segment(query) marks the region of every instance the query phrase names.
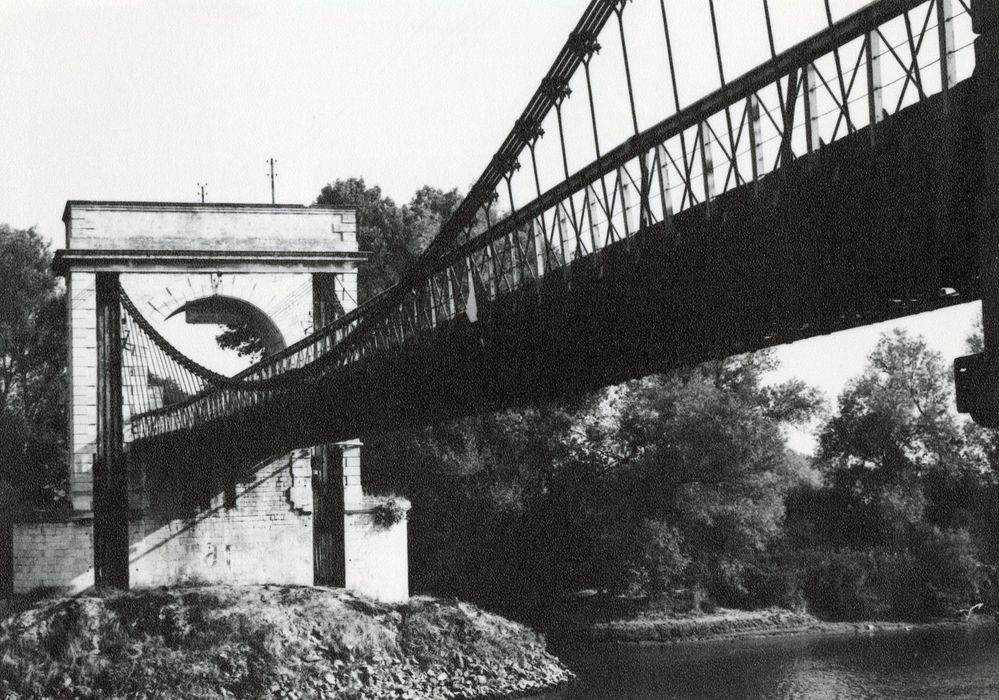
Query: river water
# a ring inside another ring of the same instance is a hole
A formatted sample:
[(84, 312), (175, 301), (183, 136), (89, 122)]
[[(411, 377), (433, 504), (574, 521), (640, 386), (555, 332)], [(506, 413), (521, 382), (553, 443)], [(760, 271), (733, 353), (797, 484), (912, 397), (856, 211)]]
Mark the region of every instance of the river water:
[(638, 700), (668, 698), (920, 698), (999, 698), (999, 631), (994, 626), (963, 629), (924, 630), (896, 633), (877, 633), (842, 636), (796, 636), (777, 638), (698, 642), (664, 646), (605, 646), (596, 648), (557, 650), (559, 657), (581, 677), (578, 685), (538, 697), (547, 700)]

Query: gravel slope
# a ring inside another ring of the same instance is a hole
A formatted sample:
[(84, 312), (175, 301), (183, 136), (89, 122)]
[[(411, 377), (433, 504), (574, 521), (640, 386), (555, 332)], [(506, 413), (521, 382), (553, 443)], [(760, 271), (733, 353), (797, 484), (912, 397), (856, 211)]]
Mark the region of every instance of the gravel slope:
[(132, 591), (104, 596), (49, 599), (0, 622), (0, 698), (427, 698), (482, 698), (534, 692), (571, 681), (573, 674), (545, 650), (544, 639), (532, 630), (464, 603), (420, 597), (400, 605), (382, 605), (336, 589), (276, 586), (210, 586)]

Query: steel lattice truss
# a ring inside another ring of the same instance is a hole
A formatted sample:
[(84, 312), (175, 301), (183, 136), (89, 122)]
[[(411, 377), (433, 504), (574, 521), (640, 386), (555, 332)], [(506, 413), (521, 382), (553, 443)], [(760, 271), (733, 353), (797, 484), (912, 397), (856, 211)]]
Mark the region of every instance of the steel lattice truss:
[[(897, 113), (940, 95), (946, 111), (952, 90), (973, 69), (972, 33), (967, 0), (881, 0), (835, 23), (826, 0), (827, 29), (781, 53), (776, 52), (769, 2), (762, 0), (771, 59), (733, 81), (727, 81), (714, 1), (708, 0), (720, 88), (689, 104), (681, 105), (668, 9), (664, 0), (637, 0), (658, 3), (662, 25), (641, 30), (662, 32), (673, 112), (660, 121), (641, 128), (629, 52), (627, 18), (634, 5), (624, 0), (592, 0), (524, 112), (462, 204), (401, 282), (301, 341), (230, 378), (209, 372), (170, 347), (141, 316), (122, 291), (123, 310), (131, 338), (142, 338), (143, 356), (168, 368), (156, 376), (171, 377), (178, 390), (160, 391), (158, 401), (135, 400), (131, 424), (131, 439), (147, 439), (228, 416), (329, 377), (337, 371), (373, 356), (395, 352), (410, 342), (461, 317), (476, 323), (487, 323), (490, 305), (502, 296), (540, 284), (547, 276), (566, 275), (577, 260), (600, 261), (600, 256), (655, 226), (668, 239), (677, 235), (673, 219), (694, 208), (712, 217), (715, 200), (734, 189), (759, 187), (796, 160), (864, 129), (876, 145), (880, 124)], [(630, 122), (626, 137), (610, 150), (602, 150), (597, 77), (601, 49), (614, 43), (625, 115)], [(571, 106), (589, 119), (589, 130), (569, 129), (563, 121)], [(555, 172), (555, 184), (544, 188), (542, 174)], [(589, 163), (573, 172), (568, 163), (582, 157)]]

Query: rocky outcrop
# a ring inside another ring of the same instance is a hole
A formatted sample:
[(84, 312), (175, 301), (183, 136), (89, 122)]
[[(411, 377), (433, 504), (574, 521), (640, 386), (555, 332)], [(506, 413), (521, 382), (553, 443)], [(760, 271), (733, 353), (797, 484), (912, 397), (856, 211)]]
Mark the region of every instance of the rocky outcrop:
[(277, 586), (209, 586), (135, 591), (105, 596), (49, 599), (4, 620), (0, 626), (0, 698), (420, 698), (480, 698), (527, 694), (568, 682), (573, 674), (545, 650), (544, 638), (528, 628), (464, 603), (421, 597), (396, 605), (379, 604), (338, 589)]

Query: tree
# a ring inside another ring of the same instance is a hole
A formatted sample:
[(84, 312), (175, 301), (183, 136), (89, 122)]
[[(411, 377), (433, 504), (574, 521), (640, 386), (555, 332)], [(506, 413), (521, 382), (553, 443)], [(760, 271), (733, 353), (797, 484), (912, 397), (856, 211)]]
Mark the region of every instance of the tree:
[[(979, 425), (969, 420), (963, 427), (969, 451), (976, 454), (975, 459), (980, 463), (989, 465), (994, 475), (999, 477), (999, 435), (996, 431)], [(966, 345), (968, 354), (985, 353), (985, 345), (983, 320), (980, 314), (974, 322), (971, 332), (966, 339)]]
[(462, 200), (456, 189), (446, 192), (425, 185), (417, 191), (409, 204), (399, 208), (391, 198), (383, 196), (379, 187), (367, 187), (363, 178), (350, 178), (345, 180), (338, 180), (323, 187), (313, 206), (329, 208), (343, 207), (357, 209), (357, 237), (359, 248), (371, 254), (368, 260), (361, 265), (358, 286), (359, 302), (363, 302), (398, 281), (402, 273), (424, 249), (439, 229), (441, 223), (451, 214)]
[[(634, 514), (633, 531), (625, 532), (627, 540), (647, 549), (627, 555), (648, 558), (647, 542), (661, 540), (665, 559), (688, 564), (673, 573), (673, 584), (702, 586), (717, 599), (730, 599), (744, 591), (743, 568), (782, 531), (785, 495), (802, 477), (801, 463), (788, 454), (783, 428), (788, 424), (806, 421), (822, 406), (817, 392), (798, 382), (766, 387), (762, 379), (777, 363), (770, 351), (705, 363), (697, 368), (633, 381), (619, 392), (605, 415), (609, 432), (601, 440), (605, 452), (629, 456), (608, 473), (613, 486), (613, 497), (606, 502), (614, 510), (628, 509)], [(639, 578), (667, 581), (668, 577), (637, 569)]]
[(403, 235), (404, 230), (402, 212), (392, 199), (383, 196), (378, 186), (367, 188), (363, 178), (349, 178), (345, 180), (338, 180), (323, 187), (313, 206), (323, 208), (355, 208), (357, 213), (357, 240), (360, 251), (370, 252), (370, 256), (360, 267), (358, 283), (358, 301), (362, 302), (395, 282), (399, 272), (410, 256)]
[(229, 322), (222, 331), (216, 337), (216, 343), (220, 348), (234, 350), (239, 357), (249, 357), (252, 364), (262, 360), (266, 353), (265, 343), (249, 322), (242, 322)]
[(811, 548), (807, 587), (816, 610), (843, 617), (892, 615), (906, 618), (945, 614), (978, 598), (988, 581), (979, 556), (995, 548), (996, 520), (994, 512), (995, 479), (974, 430), (954, 414), (952, 375), (939, 353), (930, 350), (924, 339), (898, 329), (880, 338), (861, 375), (850, 382), (839, 398), (837, 411), (821, 429), (818, 462), (825, 480), (821, 487), (801, 489), (789, 502), (789, 517), (797, 546), (804, 551)]
[(961, 495), (968, 483), (985, 478), (985, 468), (953, 410), (953, 386), (951, 374), (939, 353), (929, 350), (924, 339), (898, 329), (881, 337), (863, 373), (850, 383), (839, 399), (839, 410), (822, 429), (820, 437), (820, 459), (829, 488), (841, 499), (840, 523), (828, 525), (847, 545), (886, 544), (903, 537), (907, 527), (927, 519), (940, 526), (958, 526), (965, 518), (966, 499)]
[(782, 426), (811, 416), (819, 404), (816, 392), (799, 384), (764, 386), (763, 375), (775, 364), (771, 353), (760, 353), (707, 364), (698, 368), (634, 381), (573, 401), (527, 409), (515, 409), (387, 436), (365, 436), (367, 477), (374, 490), (402, 492), (412, 499), (413, 567), (415, 587), (473, 599), (515, 613), (550, 604), (560, 593), (586, 588), (659, 595), (676, 588), (699, 588), (726, 602), (743, 593), (744, 566), (781, 531), (784, 495), (800, 478), (801, 464), (787, 454)]
[(64, 456), (65, 443), (66, 399), (65, 377), (66, 339), (65, 298), (50, 270), (51, 258), (47, 245), (33, 229), (21, 230), (0, 224), (0, 335), (0, 479), (25, 499), (37, 505), (47, 504), (64, 493), (66, 478)]
[(969, 354), (981, 353), (985, 351), (985, 344), (983, 322), (981, 315), (979, 315), (973, 324), (972, 331), (966, 339), (966, 344)]
[(445, 191), (425, 185), (419, 189), (403, 209), (403, 223), (406, 233), (406, 247), (412, 261), (425, 250), (440, 230), (443, 223), (447, 221), (462, 201), (462, 197), (456, 189)]
[(409, 516), (411, 532), (411, 573), (415, 588), (487, 602), (497, 608), (531, 607), (560, 577), (545, 575), (547, 562), (538, 554), (551, 533), (563, 530), (555, 523), (547, 531), (539, 507), (556, 471), (568, 458), (571, 449), (565, 439), (572, 420), (571, 408), (552, 405), (537, 408), (515, 409), (460, 419), (420, 429), (365, 436), (365, 480), (371, 491), (403, 493), (415, 504)]

